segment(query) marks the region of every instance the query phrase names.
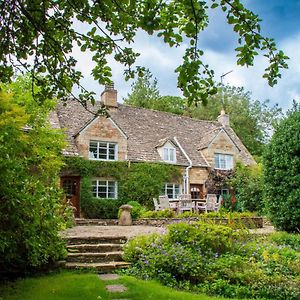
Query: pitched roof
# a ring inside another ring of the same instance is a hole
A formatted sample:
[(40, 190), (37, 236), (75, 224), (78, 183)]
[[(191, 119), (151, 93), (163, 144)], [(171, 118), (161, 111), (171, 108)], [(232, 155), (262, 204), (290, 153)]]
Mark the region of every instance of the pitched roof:
[[(119, 104), (118, 108), (109, 112), (110, 116), (113, 121), (124, 133), (127, 137), (128, 147), (127, 160), (136, 161), (141, 161), (156, 162), (161, 160), (157, 150), (157, 146), (161, 145), (162, 141), (172, 141), (177, 151), (177, 164), (182, 165), (189, 165), (187, 158), (181, 151), (179, 145), (177, 145), (176, 140), (184, 150), (192, 162), (194, 166), (208, 166), (207, 162), (201, 154), (199, 150), (205, 148), (220, 130), (224, 129), (220, 123), (216, 121), (204, 121), (191, 118), (170, 113), (140, 108)], [(66, 128), (66, 132), (70, 143), (70, 152), (74, 152), (75, 146), (74, 135), (81, 131), (87, 123), (92, 121), (95, 117), (94, 114), (86, 110), (76, 101), (69, 99), (65, 104), (59, 103), (57, 109), (57, 115), (61, 128)], [(250, 154), (230, 127), (225, 131), (241, 151), (241, 157), (244, 163), (251, 164), (253, 160)], [(101, 103), (97, 102), (95, 106), (89, 106), (89, 111), (96, 112)]]

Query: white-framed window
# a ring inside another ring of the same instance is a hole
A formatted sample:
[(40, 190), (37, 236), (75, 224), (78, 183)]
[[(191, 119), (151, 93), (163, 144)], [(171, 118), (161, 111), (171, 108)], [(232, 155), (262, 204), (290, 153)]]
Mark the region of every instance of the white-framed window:
[(162, 195), (167, 195), (169, 199), (178, 199), (178, 195), (180, 194), (180, 185), (175, 183), (166, 183), (163, 188), (161, 194)]
[(215, 168), (217, 169), (228, 170), (233, 169), (233, 155), (225, 154), (215, 153), (215, 157), (214, 155), (215, 161)]
[(164, 147), (163, 150), (163, 160), (166, 162), (176, 162), (176, 149), (173, 147)]
[(92, 181), (92, 192), (93, 196), (97, 198), (101, 198), (108, 199), (108, 198), (115, 199), (117, 198), (117, 190), (118, 186), (116, 181), (111, 180), (107, 180), (97, 179)]
[(96, 160), (108, 160), (113, 161), (117, 160), (117, 143), (110, 142), (96, 141), (90, 141), (89, 146), (89, 159)]

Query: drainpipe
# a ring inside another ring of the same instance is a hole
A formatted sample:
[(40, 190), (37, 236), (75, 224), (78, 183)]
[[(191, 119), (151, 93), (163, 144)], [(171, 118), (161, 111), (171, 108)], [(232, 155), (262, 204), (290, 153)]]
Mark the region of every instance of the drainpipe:
[(188, 161), (189, 162), (189, 166), (185, 168), (184, 185), (184, 194), (186, 194), (188, 193), (189, 183), (189, 169), (192, 168), (192, 162), (191, 160), (181, 145), (176, 137), (174, 137), (174, 139), (178, 146), (181, 151), (184, 155)]

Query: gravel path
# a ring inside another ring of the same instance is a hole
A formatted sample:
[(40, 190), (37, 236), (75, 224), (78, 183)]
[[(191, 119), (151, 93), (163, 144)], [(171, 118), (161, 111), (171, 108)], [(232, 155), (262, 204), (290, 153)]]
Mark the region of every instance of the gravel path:
[(133, 226), (77, 226), (68, 229), (62, 232), (62, 236), (69, 237), (73, 236), (82, 237), (87, 237), (87, 236), (91, 237), (112, 236), (126, 236), (127, 238), (131, 238), (140, 235), (146, 235), (152, 233), (158, 233), (162, 234), (166, 232), (166, 230), (164, 227), (144, 226), (137, 225)]

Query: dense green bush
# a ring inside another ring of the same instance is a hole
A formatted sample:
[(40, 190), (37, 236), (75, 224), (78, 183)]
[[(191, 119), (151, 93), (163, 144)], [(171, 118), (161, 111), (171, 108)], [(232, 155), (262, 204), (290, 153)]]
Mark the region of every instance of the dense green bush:
[(130, 241), (125, 247), (124, 258), (132, 263), (132, 267), (125, 272), (146, 279), (153, 278), (171, 286), (209, 294), (215, 294), (227, 297), (242, 298), (289, 299), (299, 299), (300, 295), (299, 285), (300, 281), (300, 253), (294, 250), (289, 246), (278, 245), (267, 238), (260, 238), (250, 235), (247, 231), (235, 230), (228, 227), (198, 222), (190, 225), (181, 223), (169, 226), (169, 232), (164, 235), (156, 235), (138, 238)]
[(154, 211), (148, 211), (144, 212), (141, 216), (141, 218), (172, 218), (177, 217), (174, 211), (170, 209), (162, 209), (164, 210)]
[(135, 201), (128, 201), (127, 204), (132, 206), (131, 215), (133, 219), (138, 219), (145, 211), (145, 209), (139, 202)]
[(300, 105), (296, 106), (290, 111), (286, 119), (282, 120), (274, 134), (269, 144), (266, 149), (264, 156), (264, 190), (266, 207), (270, 218), (272, 222), (277, 228), (290, 232), (300, 232), (300, 171), (300, 129)]
[(47, 121), (48, 115), (55, 103), (45, 100), (42, 106), (32, 99), (32, 83), (26, 78), (19, 78), (9, 86), (0, 85), (0, 102), (0, 273), (13, 271), (22, 272), (41, 267), (63, 257), (65, 253), (65, 248), (58, 231), (65, 228), (65, 221), (69, 221), (66, 215), (68, 208), (62, 206), (62, 194), (59, 187), (59, 172), (63, 163), (61, 152), (64, 145), (64, 137), (62, 133), (51, 129)]
[(234, 175), (230, 180), (230, 185), (234, 188), (236, 201), (237, 209), (243, 211), (249, 211), (262, 212), (264, 207), (263, 196), (262, 170), (262, 166), (260, 164), (252, 166), (245, 166), (239, 163), (237, 163)]

